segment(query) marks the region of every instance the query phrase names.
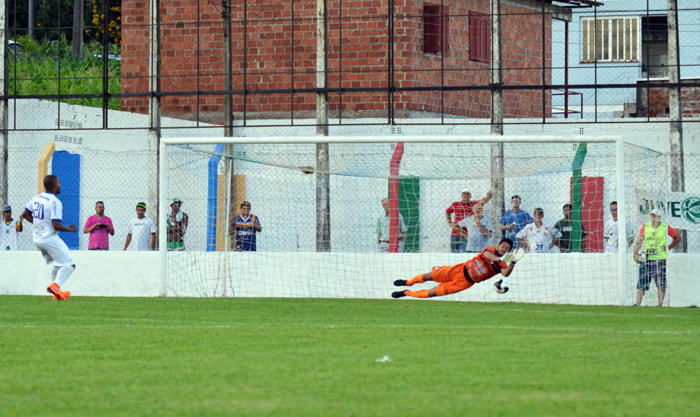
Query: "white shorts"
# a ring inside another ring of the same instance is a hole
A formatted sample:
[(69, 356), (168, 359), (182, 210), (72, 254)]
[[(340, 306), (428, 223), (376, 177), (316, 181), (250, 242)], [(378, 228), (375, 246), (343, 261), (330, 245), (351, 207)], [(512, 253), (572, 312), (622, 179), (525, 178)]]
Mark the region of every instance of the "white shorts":
[(53, 265), (58, 267), (75, 264), (75, 263), (65, 242), (57, 236), (51, 236), (34, 242), (37, 247), (41, 252), (45, 260), (47, 265), (53, 263)]

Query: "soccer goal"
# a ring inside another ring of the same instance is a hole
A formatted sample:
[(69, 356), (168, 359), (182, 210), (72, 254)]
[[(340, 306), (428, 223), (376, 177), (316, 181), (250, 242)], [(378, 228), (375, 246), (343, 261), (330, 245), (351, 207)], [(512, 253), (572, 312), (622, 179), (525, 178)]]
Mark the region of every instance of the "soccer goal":
[[(665, 201), (667, 171), (666, 160), (660, 153), (631, 144), (613, 136), (477, 136), (408, 136), (352, 137), (317, 137), (163, 138), (161, 144), (159, 247), (162, 255), (162, 296), (389, 298), (396, 279), (408, 279), (435, 266), (462, 264), (487, 245), (496, 245), (505, 236), (522, 237), (530, 250), (509, 279), (511, 290), (505, 295), (495, 293), (492, 279), (455, 295), (439, 298), (448, 300), (619, 305), (633, 304), (639, 271), (628, 246), (621, 244), (617, 253), (611, 253), (605, 224), (614, 214), (610, 204), (617, 202), (616, 234), (632, 240), (649, 216), (645, 201)], [(541, 239), (528, 240), (526, 226), (538, 211), (543, 215), (532, 232), (547, 234)], [(479, 201), (476, 213), (466, 200)], [(570, 203), (571, 215), (564, 213)]]

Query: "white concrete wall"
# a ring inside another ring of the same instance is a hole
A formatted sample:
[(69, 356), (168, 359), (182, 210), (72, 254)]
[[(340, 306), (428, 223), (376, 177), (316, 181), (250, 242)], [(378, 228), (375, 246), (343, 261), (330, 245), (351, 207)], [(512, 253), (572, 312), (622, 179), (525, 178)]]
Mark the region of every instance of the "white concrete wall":
[[(64, 290), (70, 290), (72, 295), (93, 296), (128, 297), (136, 296), (143, 297), (159, 296), (160, 286), (160, 256), (158, 252), (88, 251), (71, 251), (76, 265), (76, 269), (64, 286)], [(46, 295), (46, 287), (51, 283), (50, 274), (53, 267), (46, 264), (41, 254), (37, 251), (20, 251), (16, 252), (0, 252), (0, 295)]]
[[(475, 199), (483, 196), (490, 186), (483, 161), (472, 152), (467, 164), (441, 180), (421, 181), (421, 249), (426, 257), (403, 255), (391, 258), (369, 254), (374, 248), (376, 218), (381, 213), (380, 200), (387, 192), (386, 177), (391, 150), (388, 145), (370, 145), (388, 148), (365, 159), (332, 159), (343, 171), (331, 181), (331, 205), (333, 248), (342, 253), (324, 254), (299, 254), (313, 251), (315, 244), (315, 177), (295, 170), (294, 175), (272, 176), (273, 171), (289, 171), (275, 166), (274, 161), (263, 164), (239, 161), (237, 169), (248, 176), (247, 197), (253, 204), (253, 212), (260, 216), (264, 229), (259, 238), (259, 253), (233, 256), (233, 260), (221, 259), (219, 254), (188, 254), (206, 267), (173, 284), (173, 292), (183, 295), (227, 295), (240, 284), (236, 295), (345, 297), (343, 296), (385, 297), (397, 276), (410, 276), (435, 264), (453, 264), (464, 260), (445, 253), (449, 242), (449, 231), (444, 221), (444, 209), (459, 197), (459, 190), (465, 186), (472, 188)], [(83, 130), (101, 128), (102, 110), (61, 104), (61, 126), (70, 130), (10, 131), (10, 202), (15, 208), (15, 217), (36, 191), (37, 178), (36, 163), (46, 143), (56, 141), (58, 149), (83, 154), (80, 229), (89, 215), (94, 214), (94, 202), (99, 199), (106, 202), (108, 215), (114, 220), (117, 233), (111, 240), (113, 250), (123, 248), (127, 222), (134, 214), (135, 202), (145, 200), (146, 169), (137, 170), (145, 161), (131, 157), (129, 152), (147, 152), (147, 116), (109, 111), (110, 126), (135, 130)], [(640, 120), (614, 124), (586, 124), (570, 119), (559, 124), (541, 124), (539, 120), (529, 120), (507, 121), (504, 133), (530, 135), (587, 135), (618, 134), (630, 142), (662, 152), (668, 152), (668, 123)], [(565, 280), (572, 267), (548, 265), (547, 269), (561, 284), (552, 292), (546, 281), (528, 286), (527, 291), (542, 286), (526, 299), (533, 302), (618, 303), (615, 287), (604, 266), (592, 273), (589, 264), (573, 264), (587, 267), (575, 279)], [(106, 292), (104, 287), (87, 285), (92, 282), (84, 275), (100, 256), (106, 256), (103, 271), (88, 275), (102, 277), (104, 273), (121, 274), (124, 264), (145, 255), (101, 254), (74, 252), (80, 268), (69, 284), (85, 295), (154, 295), (158, 294), (158, 260), (146, 261), (154, 268), (139, 272), (134, 265), (133, 277), (118, 278), (116, 288)], [(27, 227), (20, 240), (20, 248), (26, 250), (2, 265), (0, 293), (42, 294), (49, 269), (32, 261), (31, 229)], [(354, 119), (356, 125), (330, 126), (331, 135), (392, 135), (399, 143), (402, 135), (465, 134), (489, 134), (489, 124), (484, 121), (460, 119), (475, 125), (410, 125), (411, 119), (400, 126), (370, 126), (358, 124), (377, 122), (369, 119)], [(546, 190), (547, 184), (532, 183), (527, 177), (507, 180), (508, 194), (519, 193), (524, 199), (524, 208), (531, 212), (537, 204), (544, 207), (548, 224), (558, 220), (563, 202), (568, 198), (568, 177), (557, 178), (558, 188)], [(206, 205), (206, 157), (198, 161), (201, 183), (180, 183), (188, 186), (169, 196), (188, 199), (182, 209), (191, 215), (192, 227), (186, 238), (187, 248), (204, 249)], [(34, 100), (19, 100), (11, 106), (12, 129), (51, 129), (56, 119), (46, 116), (56, 111), (57, 103)], [(686, 191), (700, 195), (700, 178), (694, 168), (700, 160), (700, 123), (685, 123)], [(289, 121), (277, 120), (263, 123), (281, 125), (274, 128), (238, 127), (237, 134), (246, 136), (291, 135), (314, 135), (314, 126), (286, 126)], [(690, 297), (689, 305), (695, 303), (696, 285), (691, 262), (671, 275), (685, 291), (672, 290), (672, 304), (682, 295)], [(198, 129), (193, 122), (165, 119), (164, 127), (186, 127), (163, 131), (166, 136), (209, 136), (222, 134), (220, 129)], [(317, 284), (315, 275), (329, 264), (316, 256), (336, 256), (341, 269), (329, 273), (322, 286)], [(299, 265), (304, 267), (283, 268), (275, 279), (258, 281), (260, 265)], [(114, 161), (105, 174), (105, 166), (92, 163), (87, 156), (92, 152), (114, 152)], [(279, 286), (280, 278), (305, 268), (311, 272), (299, 277), (298, 286)], [(697, 252), (700, 245), (700, 232), (688, 230), (691, 249)], [(409, 164), (410, 147), (401, 174), (412, 175), (419, 166)], [(150, 286), (148, 292), (130, 284), (136, 277)], [(314, 165), (314, 152), (304, 153), (308, 159), (299, 161), (299, 165)], [(470, 297), (490, 285), (484, 284), (458, 297)], [(227, 294), (217, 282), (233, 281)], [(243, 271), (243, 278), (234, 280), (231, 270)], [(224, 271), (223, 280), (205, 269)], [(364, 276), (392, 277), (362, 282)], [(436, 164), (442, 176), (449, 163)], [(20, 265), (31, 270), (20, 273), (11, 265)], [(81, 248), (87, 248), (87, 235), (81, 235)], [(438, 119), (421, 119), (420, 123), (440, 123)], [(496, 297), (484, 289), (483, 298)], [(539, 281), (544, 275), (540, 269), (536, 276)], [(604, 265), (614, 264), (615, 260), (604, 260)], [(263, 289), (254, 287), (259, 281)]]
[[(191, 252), (169, 254), (168, 296), (193, 297), (209, 296), (260, 297), (370, 298), (387, 299), (397, 288), (392, 285), (394, 279), (408, 279), (435, 266), (456, 264), (465, 260), (464, 255), (442, 254), (348, 254), (294, 253), (215, 253)], [(440, 298), (446, 300), (480, 302), (515, 302), (595, 305), (618, 305), (619, 301), (616, 255), (602, 254), (527, 255), (508, 279), (512, 288), (506, 295), (498, 295), (492, 289), (493, 279), (458, 294)], [(63, 287), (76, 296), (134, 297), (153, 297), (160, 293), (160, 255), (156, 252), (94, 252), (72, 251), (78, 269)], [(0, 294), (46, 295), (45, 289), (49, 282), (51, 267), (46, 265), (38, 252), (22, 251), (12, 253), (0, 251)], [(668, 263), (669, 303), (672, 307), (700, 306), (700, 280), (694, 270), (700, 259), (700, 255), (670, 254)], [(632, 268), (627, 283), (627, 304), (634, 303), (636, 274)], [(652, 289), (644, 300), (652, 305), (657, 297)], [(414, 289), (431, 288), (434, 284), (415, 285)]]

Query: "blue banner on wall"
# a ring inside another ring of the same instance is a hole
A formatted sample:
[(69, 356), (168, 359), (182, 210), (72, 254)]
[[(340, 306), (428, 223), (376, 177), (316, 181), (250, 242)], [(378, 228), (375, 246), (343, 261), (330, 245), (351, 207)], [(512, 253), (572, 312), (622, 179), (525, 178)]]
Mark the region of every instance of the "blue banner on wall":
[[(57, 197), (62, 202), (63, 208), (63, 215), (61, 223), (66, 227), (75, 224), (79, 231), (82, 229), (80, 223), (80, 155), (70, 153), (66, 151), (58, 151), (53, 154), (52, 161), (52, 174), (58, 177), (61, 185), (61, 192)], [(59, 236), (67, 245), (69, 249), (74, 250), (79, 249), (79, 233), (59, 232)]]
[(209, 252), (216, 251), (216, 235), (217, 227), (225, 227), (225, 225), (217, 225), (218, 197), (218, 166), (221, 159), (221, 155), (224, 151), (224, 144), (218, 144), (215, 148), (214, 153), (210, 158), (208, 164), (208, 188), (207, 235), (207, 244), (206, 251)]

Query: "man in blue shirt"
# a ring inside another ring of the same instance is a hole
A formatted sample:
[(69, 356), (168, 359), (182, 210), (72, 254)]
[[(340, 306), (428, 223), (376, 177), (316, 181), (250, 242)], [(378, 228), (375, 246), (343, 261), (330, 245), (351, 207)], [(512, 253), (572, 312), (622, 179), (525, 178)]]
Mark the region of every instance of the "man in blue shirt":
[(516, 238), (517, 233), (521, 231), (527, 224), (534, 223), (535, 219), (528, 213), (520, 209), (521, 199), (518, 195), (512, 195), (511, 202), (513, 209), (506, 212), (503, 216), (500, 222), (501, 224), (501, 230), (506, 231), (506, 237), (510, 239), (514, 242), (513, 251), (523, 247), (521, 243)]
[[(231, 238), (231, 248), (237, 251), (256, 251), (256, 233), (262, 232), (262, 227), (259, 220), (255, 215), (250, 213), (251, 209), (251, 204), (245, 200), (240, 206), (240, 214), (231, 219), (231, 223), (229, 231)], [(234, 216), (232, 212), (231, 217)]]

